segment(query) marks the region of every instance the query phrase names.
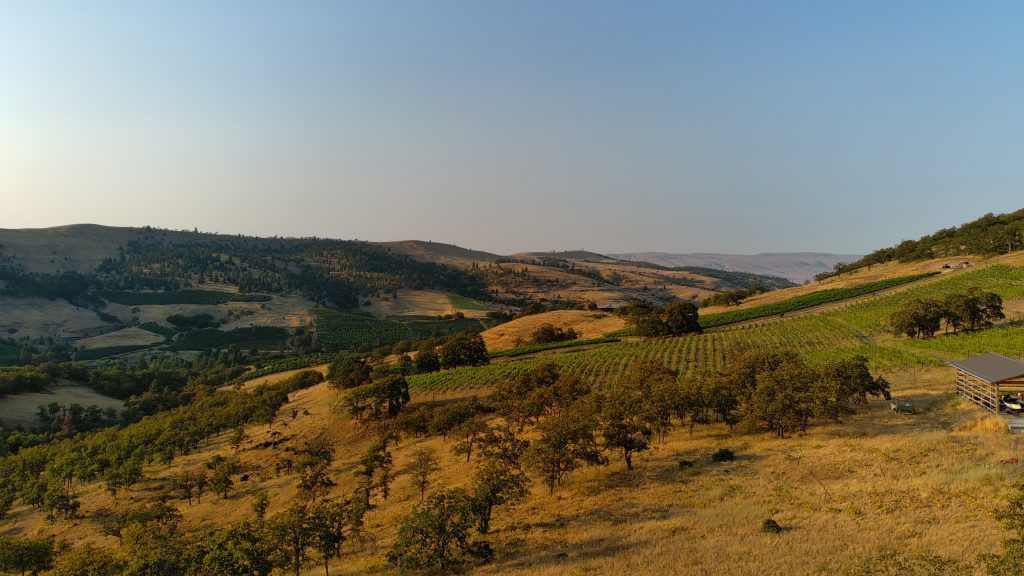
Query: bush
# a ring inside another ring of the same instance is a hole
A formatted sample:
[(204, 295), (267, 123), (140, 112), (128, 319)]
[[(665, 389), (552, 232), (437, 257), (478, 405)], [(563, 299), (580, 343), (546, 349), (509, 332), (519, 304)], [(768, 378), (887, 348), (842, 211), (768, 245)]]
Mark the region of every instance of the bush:
[(761, 531), (765, 533), (775, 534), (779, 534), (783, 531), (782, 527), (773, 519), (770, 518), (763, 521), (761, 527)]
[(717, 451), (713, 454), (711, 458), (713, 462), (722, 462), (733, 461), (735, 460), (735, 456), (734, 452), (726, 448), (722, 448)]

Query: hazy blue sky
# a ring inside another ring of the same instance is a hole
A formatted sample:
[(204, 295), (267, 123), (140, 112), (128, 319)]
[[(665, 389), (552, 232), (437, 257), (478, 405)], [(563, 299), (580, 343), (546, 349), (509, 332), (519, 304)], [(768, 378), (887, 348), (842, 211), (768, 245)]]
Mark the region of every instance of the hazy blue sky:
[(311, 235), (378, 240), (421, 238), (495, 251), (585, 248), (600, 251), (866, 251), (980, 216), (1024, 208), (1024, 4), (1017, 2), (806, 2), (709, 0), (697, 2), (443, 0), (294, 2), (239, 1), (109, 2), (8, 1), (0, 7), (0, 227), (38, 227), (80, 222), (158, 226), (268, 235)]

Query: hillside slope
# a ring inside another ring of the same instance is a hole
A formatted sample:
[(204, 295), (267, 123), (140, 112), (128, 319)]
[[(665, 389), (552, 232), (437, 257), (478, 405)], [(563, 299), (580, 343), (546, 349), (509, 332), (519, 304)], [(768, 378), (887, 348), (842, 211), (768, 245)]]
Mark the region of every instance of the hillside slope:
[(648, 262), (668, 267), (702, 267), (783, 277), (795, 283), (802, 283), (820, 273), (832, 271), (835, 264), (855, 262), (863, 256), (808, 252), (792, 253), (766, 253), (749, 255), (698, 253), (641, 252), (637, 253), (613, 254), (612, 257), (625, 260)]

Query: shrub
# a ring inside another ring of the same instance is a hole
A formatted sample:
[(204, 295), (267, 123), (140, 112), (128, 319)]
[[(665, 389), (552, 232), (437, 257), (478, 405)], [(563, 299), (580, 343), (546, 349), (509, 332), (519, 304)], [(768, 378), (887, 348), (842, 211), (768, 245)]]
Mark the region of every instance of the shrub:
[(778, 534), (782, 532), (782, 527), (773, 519), (769, 518), (764, 520), (761, 525), (761, 531), (765, 533)]
[(733, 451), (725, 448), (722, 448), (715, 452), (711, 457), (713, 462), (720, 462), (735, 461), (735, 455)]

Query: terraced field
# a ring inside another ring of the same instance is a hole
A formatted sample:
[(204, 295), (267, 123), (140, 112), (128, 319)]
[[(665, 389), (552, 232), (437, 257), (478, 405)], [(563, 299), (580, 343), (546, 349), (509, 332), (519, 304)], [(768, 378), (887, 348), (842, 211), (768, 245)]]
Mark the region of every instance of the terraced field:
[(898, 339), (886, 333), (887, 318), (901, 303), (914, 298), (939, 298), (949, 293), (976, 287), (997, 292), (1007, 300), (1024, 298), (1024, 268), (997, 265), (911, 288), (907, 290), (815, 314), (756, 324), (745, 324), (729, 329), (697, 335), (658, 339), (635, 339), (585, 350), (560, 350), (553, 354), (473, 368), (465, 368), (411, 377), (410, 386), (428, 390), (463, 388), (473, 389), (489, 387), (500, 380), (516, 376), (539, 362), (551, 361), (597, 385), (613, 380), (639, 359), (655, 360), (679, 371), (682, 377), (702, 369), (721, 369), (736, 353), (749, 348), (782, 348), (795, 350), (811, 363), (818, 363), (860, 354), (867, 357), (875, 370), (893, 370), (913, 366), (936, 365), (947, 359), (984, 351), (995, 351), (1016, 356), (1024, 352), (1024, 327), (1014, 324), (974, 333), (923, 340)]

